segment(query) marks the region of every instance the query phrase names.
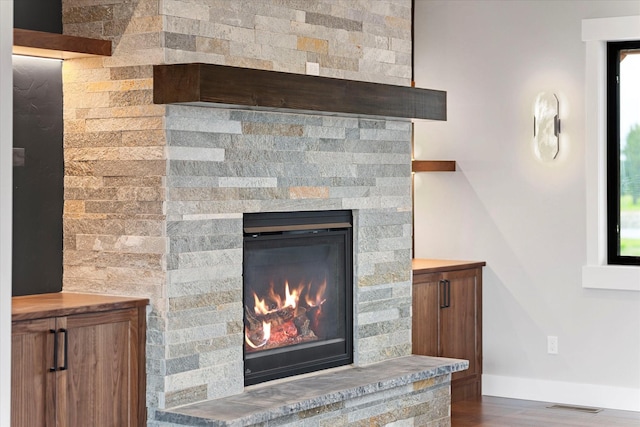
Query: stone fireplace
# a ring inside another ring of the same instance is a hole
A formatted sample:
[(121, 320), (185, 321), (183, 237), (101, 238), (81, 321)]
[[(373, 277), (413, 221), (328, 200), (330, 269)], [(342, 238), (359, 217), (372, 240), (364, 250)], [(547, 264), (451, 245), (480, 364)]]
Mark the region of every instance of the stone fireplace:
[[(63, 0), (64, 33), (114, 41), (113, 57), (68, 60), (63, 65), (65, 185), (63, 290), (150, 297), (147, 342), (147, 400), (149, 425), (156, 425), (156, 412), (197, 402), (243, 395), (245, 384), (245, 301), (243, 290), (245, 216), (261, 213), (348, 211), (351, 215), (350, 318), (346, 325), (352, 348), (347, 362), (361, 368), (411, 354), (411, 123), (408, 118), (368, 115), (340, 115), (290, 108), (286, 111), (214, 104), (153, 104), (153, 65), (196, 62), (304, 74), (308, 72), (325, 76), (409, 87), (411, 66), (411, 0), (354, 2), (277, 0), (101, 1)], [(410, 384), (423, 378), (405, 374)], [(447, 386), (446, 377), (437, 384)]]
[(166, 119), (168, 147), (167, 205), (169, 252), (167, 293), (171, 301), (168, 336), (170, 354), (181, 361), (192, 360), (192, 369), (170, 375), (170, 379), (190, 378), (192, 398), (173, 402), (168, 406), (241, 392), (244, 386), (243, 349), (243, 219), (245, 214), (261, 212), (304, 212), (349, 210), (353, 217), (353, 330), (354, 364), (367, 364), (411, 354), (411, 287), (410, 122), (397, 120), (344, 118), (316, 115), (172, 105), (167, 107)]

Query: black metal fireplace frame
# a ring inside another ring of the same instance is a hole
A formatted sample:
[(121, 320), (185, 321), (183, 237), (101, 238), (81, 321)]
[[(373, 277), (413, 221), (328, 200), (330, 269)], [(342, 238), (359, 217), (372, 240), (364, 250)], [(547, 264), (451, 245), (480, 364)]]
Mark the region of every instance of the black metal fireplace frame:
[[(345, 260), (343, 264), (344, 272), (344, 300), (343, 319), (345, 331), (344, 339), (318, 341), (287, 347), (278, 348), (256, 353), (246, 353), (243, 344), (245, 382), (246, 386), (285, 377), (346, 365), (353, 363), (353, 257), (352, 212), (348, 210), (325, 211), (249, 213), (244, 214), (244, 244), (245, 250), (248, 241), (292, 238), (324, 236), (334, 236), (341, 239)], [(245, 264), (243, 259), (243, 277), (245, 274)]]

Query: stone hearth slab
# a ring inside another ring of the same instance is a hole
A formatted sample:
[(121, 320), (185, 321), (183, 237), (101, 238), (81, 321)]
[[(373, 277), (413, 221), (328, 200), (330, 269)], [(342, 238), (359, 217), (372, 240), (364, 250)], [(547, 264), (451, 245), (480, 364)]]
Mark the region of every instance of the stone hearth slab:
[[(249, 387), (241, 394), (219, 399), (206, 401), (166, 410), (159, 410), (156, 414), (156, 420), (160, 421), (160, 425), (221, 426), (282, 425), (293, 424), (298, 425), (296, 420), (308, 418), (323, 413), (363, 410), (363, 397), (365, 406), (373, 406), (377, 404), (373, 395), (380, 394), (378, 401), (391, 401), (397, 398), (410, 399), (411, 395), (429, 387), (446, 387), (446, 398), (449, 402), (448, 387), (452, 373), (468, 369), (468, 361), (464, 360), (412, 355), (362, 367), (351, 367)], [(360, 398), (360, 403), (349, 408), (348, 402)], [(442, 381), (424, 381), (438, 378)]]

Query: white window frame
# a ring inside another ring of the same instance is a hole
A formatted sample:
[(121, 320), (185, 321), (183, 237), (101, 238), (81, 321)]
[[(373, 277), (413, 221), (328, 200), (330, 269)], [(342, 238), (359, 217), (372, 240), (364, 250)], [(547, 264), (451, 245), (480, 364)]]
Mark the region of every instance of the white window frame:
[(623, 17), (590, 19), (582, 20), (582, 40), (586, 45), (585, 95), (586, 109), (585, 113), (586, 129), (586, 156), (585, 175), (586, 187), (587, 263), (582, 269), (582, 288), (640, 291), (640, 266), (607, 265), (607, 239), (606, 216), (607, 209), (606, 142), (606, 43), (610, 41), (640, 40), (640, 15)]

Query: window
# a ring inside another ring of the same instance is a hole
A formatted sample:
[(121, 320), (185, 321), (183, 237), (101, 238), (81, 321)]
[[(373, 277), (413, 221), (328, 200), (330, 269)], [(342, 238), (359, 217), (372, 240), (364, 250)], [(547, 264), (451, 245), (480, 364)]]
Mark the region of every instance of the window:
[(640, 41), (607, 42), (607, 256), (609, 264), (628, 265), (640, 265)]
[(621, 291), (640, 291), (640, 267), (636, 265), (618, 265), (609, 263), (607, 253), (607, 174), (606, 159), (607, 155), (606, 132), (606, 54), (608, 42), (640, 40), (640, 15), (630, 16), (586, 19), (582, 20), (582, 40), (585, 44), (585, 151), (586, 231), (586, 261), (582, 268), (582, 288)]

